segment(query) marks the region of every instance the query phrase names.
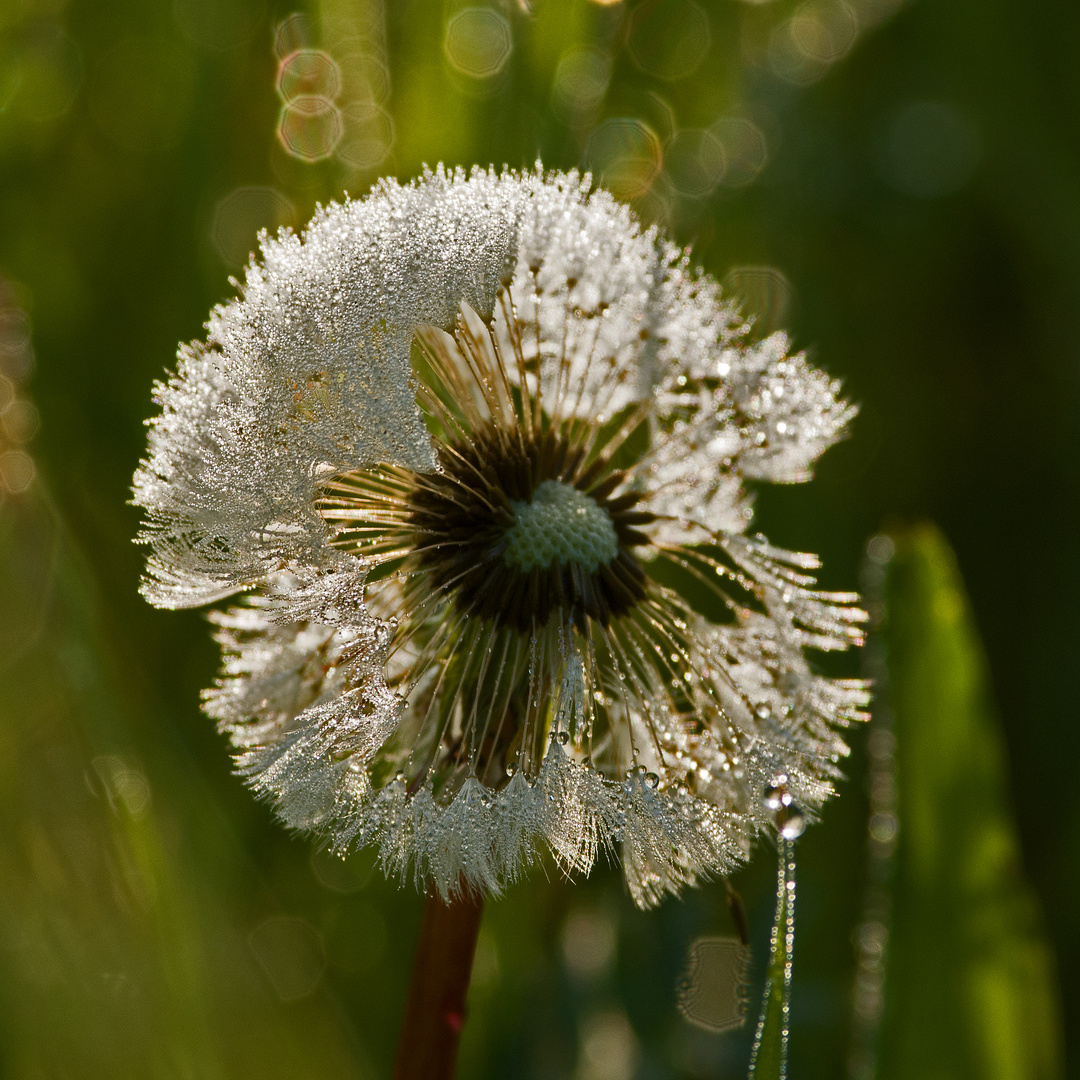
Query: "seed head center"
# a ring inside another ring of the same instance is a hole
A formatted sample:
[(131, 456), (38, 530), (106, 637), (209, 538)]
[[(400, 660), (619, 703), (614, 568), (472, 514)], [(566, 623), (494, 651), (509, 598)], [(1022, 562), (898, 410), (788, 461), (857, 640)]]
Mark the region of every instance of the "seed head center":
[(618, 553), (618, 536), (609, 513), (592, 498), (569, 484), (554, 480), (545, 480), (536, 487), (531, 502), (513, 500), (509, 503), (515, 520), (506, 533), (507, 546), (503, 556), (506, 564), (523, 571), (550, 567), (555, 561), (561, 564), (576, 563), (591, 572), (610, 562)]

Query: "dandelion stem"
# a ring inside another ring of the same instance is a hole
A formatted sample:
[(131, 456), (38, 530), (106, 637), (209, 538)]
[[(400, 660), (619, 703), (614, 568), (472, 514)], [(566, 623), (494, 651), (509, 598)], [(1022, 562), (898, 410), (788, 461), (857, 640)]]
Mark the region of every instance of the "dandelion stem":
[(454, 1073), (459, 1040), (466, 1014), (466, 1002), (482, 911), (483, 899), (464, 891), (448, 905), (434, 891), (428, 895), (422, 921), (399, 1044), (393, 1080), (451, 1080)]

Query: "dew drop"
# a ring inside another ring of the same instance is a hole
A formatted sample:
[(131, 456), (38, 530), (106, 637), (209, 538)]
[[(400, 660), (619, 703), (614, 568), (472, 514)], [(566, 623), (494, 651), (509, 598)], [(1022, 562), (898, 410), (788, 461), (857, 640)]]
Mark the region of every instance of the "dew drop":
[(758, 717), (762, 719), (768, 719), (771, 715), (772, 711), (770, 707), (767, 703), (760, 703), (755, 707), (755, 712)]
[(644, 778), (647, 785), (651, 788), (656, 789), (659, 783), (659, 777), (656, 773), (650, 772), (646, 772)]
[(782, 808), (777, 818), (777, 822), (781, 836), (788, 840), (794, 840), (802, 835), (806, 827), (806, 818), (802, 810), (797, 805), (793, 804)]
[(560, 746), (564, 746), (568, 744), (570, 736), (568, 731), (564, 730), (559, 730), (553, 736), (555, 740)]
[(764, 788), (762, 800), (763, 805), (766, 809), (773, 810), (780, 810), (784, 805), (784, 800), (787, 793), (782, 783), (773, 783), (768, 785)]
[(518, 769), (516, 762), (509, 762), (505, 768), (505, 772), (508, 777), (513, 777), (517, 773)]

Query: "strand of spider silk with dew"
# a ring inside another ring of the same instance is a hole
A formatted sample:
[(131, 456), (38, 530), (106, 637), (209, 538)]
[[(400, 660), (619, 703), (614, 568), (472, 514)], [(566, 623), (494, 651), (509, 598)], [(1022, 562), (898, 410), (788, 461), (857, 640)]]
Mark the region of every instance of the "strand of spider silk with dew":
[(393, 1080), (451, 1080), (454, 1074), (459, 1041), (466, 1014), (466, 1002), (483, 907), (482, 897), (470, 893), (464, 889), (447, 905), (434, 890), (428, 894), (423, 915), (401, 1032)]

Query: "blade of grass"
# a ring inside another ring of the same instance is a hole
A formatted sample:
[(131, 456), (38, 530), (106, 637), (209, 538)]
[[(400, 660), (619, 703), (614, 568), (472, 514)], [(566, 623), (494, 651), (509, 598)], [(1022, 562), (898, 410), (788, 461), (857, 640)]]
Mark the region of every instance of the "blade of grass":
[(1009, 805), (1006, 748), (992, 704), (989, 673), (953, 553), (942, 535), (931, 526), (921, 526), (894, 537), (895, 553), (886, 571), (884, 639), (896, 738), (897, 805), (899, 824), (892, 926), (877, 1074), (883, 1080), (947, 1077), (951, 1080), (1048, 1080), (1061, 1075), (1059, 1007), (1048, 948), (1042, 935), (1039, 912), (1022, 872), (1018, 838)]
[(787, 1075), (790, 999), (794, 934), (795, 868), (792, 841), (782, 837), (778, 841), (778, 872), (776, 909), (762, 1007), (751, 1055), (748, 1080), (783, 1080)]

